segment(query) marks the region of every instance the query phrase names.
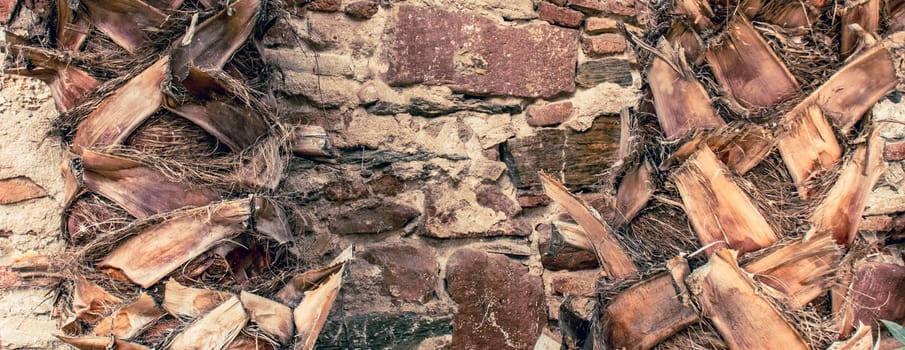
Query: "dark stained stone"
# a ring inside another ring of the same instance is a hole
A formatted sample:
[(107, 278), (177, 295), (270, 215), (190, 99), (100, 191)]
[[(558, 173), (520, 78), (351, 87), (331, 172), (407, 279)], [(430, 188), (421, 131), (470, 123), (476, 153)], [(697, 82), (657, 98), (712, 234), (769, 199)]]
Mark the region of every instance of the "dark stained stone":
[(404, 205), (393, 203), (380, 203), (346, 211), (331, 220), (329, 227), (331, 232), (337, 234), (370, 234), (386, 232), (402, 228), (411, 220), (420, 214), (418, 210)]
[(367, 187), (359, 180), (357, 181), (342, 179), (328, 184), (324, 187), (324, 194), (326, 198), (332, 201), (347, 201), (361, 198), (367, 195)]
[(365, 260), (380, 267), (384, 284), (389, 294), (399, 299), (407, 301), (415, 301), (423, 303), (430, 299), (433, 295), (437, 279), (437, 263), (432, 253), (424, 248), (418, 248), (411, 246), (392, 246), (366, 251), (363, 255)]
[(527, 123), (532, 126), (550, 126), (562, 123), (570, 117), (574, 109), (571, 101), (564, 101), (562, 102), (552, 103), (540, 106), (531, 105), (527, 109)]
[(363, 314), (343, 315), (339, 312), (331, 312), (330, 316), (318, 338), (315, 347), (316, 349), (331, 350), (364, 349), (415, 349), (424, 339), (450, 334), (451, 330), (452, 315), (443, 313), (438, 314), (427, 312), (378, 312)]
[(378, 11), (379, 7), (378, 3), (375, 1), (359, 1), (348, 4), (343, 11), (349, 16), (353, 18), (360, 19), (369, 19), (375, 15)]
[(599, 175), (615, 161), (619, 140), (619, 118), (610, 116), (597, 117), (590, 130), (580, 133), (569, 130), (547, 129), (537, 130), (536, 135), (520, 138), (509, 139), (503, 146), (501, 157), (506, 164), (515, 185), (521, 189), (541, 185), (537, 173), (541, 170), (557, 176), (563, 171), (565, 186), (579, 187), (596, 183)]
[(541, 277), (530, 275), (527, 267), (516, 261), (499, 254), (490, 254), (470, 249), (462, 249), (454, 253), (449, 259), (447, 265), (447, 282), (449, 293), (458, 306), (453, 322), (452, 349), (532, 349), (546, 323), (546, 316), (543, 287)]
[(574, 70), (578, 48), (578, 34), (576, 30), (539, 23), (516, 27), (500, 26), (490, 19), (476, 15), (421, 7), (401, 6), (396, 17), (397, 23), (389, 51), (389, 68), (385, 80), (392, 85), (403, 85), (420, 83), (449, 85), (453, 91), (477, 95), (509, 95), (523, 97), (547, 97), (560, 93), (574, 91)]
[(313, 0), (308, 4), (307, 9), (312, 11), (333, 12), (339, 11), (341, 6), (342, 0)]
[(538, 15), (539, 19), (549, 22), (549, 23), (571, 28), (577, 28), (581, 26), (584, 16), (581, 12), (558, 6), (548, 2), (542, 2), (538, 4)]
[(499, 186), (493, 185), (482, 185), (475, 191), (477, 203), (482, 206), (502, 212), (511, 217), (515, 216), (521, 209), (516, 200), (505, 195), (502, 191)]
[(394, 196), (403, 190), (404, 185), (398, 177), (390, 174), (385, 174), (367, 183), (373, 193), (388, 196)]
[(633, 78), (631, 72), (631, 66), (627, 60), (616, 58), (604, 58), (602, 59), (587, 61), (579, 65), (578, 70), (578, 74), (576, 78), (576, 82), (579, 86), (589, 88), (605, 82), (614, 83), (624, 87), (632, 86)]

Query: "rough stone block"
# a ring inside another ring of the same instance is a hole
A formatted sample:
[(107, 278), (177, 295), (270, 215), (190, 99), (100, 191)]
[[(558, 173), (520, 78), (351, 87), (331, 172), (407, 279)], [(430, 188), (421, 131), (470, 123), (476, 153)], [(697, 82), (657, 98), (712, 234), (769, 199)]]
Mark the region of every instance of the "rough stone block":
[(341, 6), (342, 2), (341, 0), (313, 0), (308, 4), (307, 8), (308, 10), (326, 12), (334, 12), (339, 11)]
[(565, 121), (571, 116), (574, 109), (572, 103), (569, 101), (564, 101), (562, 102), (552, 103), (538, 106), (536, 105), (529, 106), (527, 110), (527, 123), (532, 126), (550, 126), (559, 124)]
[(487, 18), (471, 14), (408, 6), (403, 6), (397, 12), (395, 34), (389, 45), (389, 68), (385, 79), (392, 85), (404, 85), (420, 83), (437, 85), (446, 84), (454, 91), (477, 95), (507, 95), (523, 97), (545, 97), (564, 92), (574, 91), (574, 65), (577, 59), (577, 31), (546, 24), (534, 24), (517, 27), (500, 26)]
[(437, 263), (432, 252), (426, 249), (409, 246), (391, 246), (367, 250), (362, 256), (367, 261), (380, 267), (384, 285), (391, 296), (406, 301), (426, 302), (433, 296), (437, 278)]
[(408, 206), (394, 203), (378, 203), (359, 208), (348, 210), (336, 216), (329, 225), (331, 232), (337, 234), (373, 234), (386, 232), (396, 230), (402, 228), (411, 220), (420, 215), (419, 211)]
[(344, 10), (345, 14), (353, 18), (360, 19), (369, 19), (375, 15), (379, 9), (379, 4), (375, 1), (360, 1), (354, 2), (346, 6)]
[(453, 321), (452, 349), (532, 349), (546, 322), (542, 281), (540, 277), (529, 274), (528, 268), (519, 262), (498, 254), (489, 254), (470, 249), (462, 249), (454, 253), (448, 260), (446, 281), (451, 298), (458, 304), (457, 311)]

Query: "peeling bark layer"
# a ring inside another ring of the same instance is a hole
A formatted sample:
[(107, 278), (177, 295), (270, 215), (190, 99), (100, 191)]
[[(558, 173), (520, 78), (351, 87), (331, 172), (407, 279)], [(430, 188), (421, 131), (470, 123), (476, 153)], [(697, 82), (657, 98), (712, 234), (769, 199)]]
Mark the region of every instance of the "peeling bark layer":
[(669, 63), (660, 58), (654, 58), (648, 71), (647, 76), (654, 99), (654, 105), (661, 128), (668, 139), (678, 139), (697, 129), (716, 129), (726, 124), (715, 112), (710, 103), (710, 99), (703, 85), (698, 81), (687, 67), (684, 56), (668, 48), (668, 54), (675, 62)]
[(824, 238), (795, 242), (744, 266), (744, 270), (754, 275), (754, 279), (778, 292), (777, 297), (793, 308), (800, 308), (824, 293), (830, 288), (838, 257), (841, 255), (841, 251), (828, 237)]
[(702, 315), (710, 319), (730, 349), (809, 349), (801, 337), (781, 316), (779, 312), (755, 290), (753, 283), (737, 265), (735, 251), (722, 249), (714, 253), (707, 264), (697, 269), (688, 277), (687, 282), (701, 310)]
[(676, 274), (662, 274), (639, 283), (615, 297), (602, 312), (605, 334), (604, 338), (610, 349), (651, 349), (662, 341), (690, 325), (699, 321), (698, 315), (691, 303), (684, 280), (690, 271), (686, 265), (674, 266), (670, 270), (676, 270)]
[(230, 2), (229, 9), (224, 9), (200, 24), (188, 41), (189, 45), (181, 45), (187, 38), (182, 38), (174, 43), (171, 55), (173, 76), (178, 81), (184, 80), (188, 75), (191, 68), (196, 67), (202, 70), (217, 70), (222, 69), (232, 56), (247, 40), (255, 25), (260, 5), (259, 0), (242, 0)]
[(95, 149), (120, 144), (153, 113), (158, 110), (163, 100), (161, 85), (168, 75), (168, 58), (163, 58), (154, 64), (121, 87), (112, 95), (108, 97), (79, 124), (73, 143), (73, 152), (80, 155), (83, 149)]
[(84, 170), (82, 179), (86, 188), (116, 203), (132, 215), (139, 218), (170, 211), (187, 206), (203, 206), (219, 198), (218, 194), (212, 190), (201, 188), (192, 188), (189, 184), (182, 182), (175, 182), (155, 170), (133, 160), (121, 157), (87, 150), (83, 150), (81, 159)]
[(841, 338), (848, 337), (855, 328), (861, 324), (870, 325), (875, 324), (881, 319), (889, 320), (896, 323), (905, 322), (905, 267), (898, 263), (876, 262), (862, 262), (856, 266), (843, 311), (843, 316), (840, 333)]
[(785, 124), (777, 139), (777, 147), (789, 172), (796, 184), (799, 196), (805, 199), (812, 197), (815, 189), (807, 183), (813, 173), (830, 169), (842, 155), (842, 150), (833, 131), (820, 107), (815, 105), (804, 107), (800, 106), (785, 116)]
[[(684, 208), (703, 246), (722, 240), (730, 247), (741, 252), (748, 252), (764, 248), (776, 242), (777, 236), (750, 198), (742, 191), (729, 174), (729, 170), (716, 157), (709, 147), (700, 147), (672, 176), (675, 181), (685, 207)], [(708, 251), (714, 251), (718, 247), (711, 247)]]
[(884, 143), (880, 137), (879, 132), (875, 130), (871, 134), (867, 142), (857, 148), (843, 168), (841, 174), (821, 204), (815, 211), (810, 220), (814, 226), (809, 236), (829, 235), (839, 244), (848, 245), (853, 242), (857, 234), (866, 202), (875, 185), (886, 169), (886, 164), (882, 158)]
[(618, 227), (629, 223), (647, 204), (653, 194), (655, 188), (651, 178), (651, 174), (653, 170), (650, 162), (645, 159), (640, 162), (636, 167), (630, 169), (625, 175), (620, 183), (616, 195), (615, 212), (615, 226)]
[(233, 296), (191, 324), (172, 340), (169, 346), (170, 349), (223, 349), (236, 337), (245, 326), (249, 318), (238, 297)]
[(635, 274), (637, 270), (632, 261), (616, 239), (611, 229), (602, 220), (599, 215), (567, 190), (556, 180), (546, 174), (540, 173), (546, 194), (565, 209), (574, 220), (584, 229), (605, 272), (614, 278), (623, 278)]
[(219, 243), (236, 235), (248, 228), (252, 213), (250, 198), (234, 201), (219, 203), (181, 213), (160, 223), (142, 229), (134, 236), (115, 248), (111, 253), (97, 265), (103, 270), (120, 272), (133, 282), (145, 288), (149, 287), (185, 263)]
[[(862, 35), (877, 35), (880, 27), (880, 14), (881, 0), (863, 0), (861, 1), (853, 1), (853, 4), (846, 6), (842, 11), (841, 46), (841, 52), (844, 58), (851, 55), (858, 46), (863, 44)], [(858, 25), (860, 30), (856, 30), (852, 25)]]
[(79, 3), (83, 6), (93, 24), (100, 30), (106, 34), (116, 43), (131, 53), (135, 53), (147, 40), (146, 32), (158, 28), (166, 19), (166, 15), (157, 9), (140, 0), (81, 0)]
[(735, 103), (745, 108), (767, 108), (793, 96), (798, 92), (799, 86), (795, 79), (783, 63), (754, 28), (749, 20), (742, 15), (737, 15), (729, 23), (724, 32), (721, 43), (710, 48), (705, 54), (706, 59), (721, 85)]

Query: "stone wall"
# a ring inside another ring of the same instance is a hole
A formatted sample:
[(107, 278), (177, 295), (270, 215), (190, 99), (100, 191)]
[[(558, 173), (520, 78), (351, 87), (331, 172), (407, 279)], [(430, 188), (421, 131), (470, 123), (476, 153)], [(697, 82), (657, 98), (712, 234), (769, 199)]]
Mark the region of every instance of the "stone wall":
[(266, 58), (277, 67), (274, 89), (287, 124), (315, 124), (326, 128), (339, 154), (329, 162), (295, 159), (285, 190), (299, 197), (296, 216), (314, 250), (329, 254), (354, 243), (360, 252), (319, 343), (323, 348), (532, 349), (545, 328), (554, 335), (564, 294), (580, 294), (575, 305), (589, 306), (596, 273), (594, 259), (543, 260), (541, 251), (550, 233), (547, 224), (557, 214), (544, 205), (537, 170), (557, 175), (572, 189), (593, 190), (600, 174), (617, 160), (620, 110), (636, 105), (640, 80), (631, 50), (617, 25), (639, 26), (634, 2), (613, 0), (558, 2), (475, 0), (418, 1), (392, 2), (316, 1), (299, 10), (301, 16), (278, 24), (264, 40)]
[[(274, 67), (274, 91), (282, 119), (288, 125), (319, 125), (329, 133), (337, 154), (331, 159), (294, 159), (280, 194), (294, 204), (292, 218), (300, 248), (312, 265), (322, 263), (350, 244), (357, 248), (346, 281), (317, 347), (325, 349), (525, 349), (560, 346), (559, 322), (580, 326), (594, 309), (594, 288), (599, 271), (594, 256), (586, 252), (547, 256), (551, 221), (563, 215), (542, 195), (537, 171), (542, 170), (562, 180), (571, 190), (595, 193), (601, 174), (618, 160), (620, 112), (637, 104), (641, 81), (637, 59), (618, 27), (644, 27), (649, 14), (634, 0), (448, 0), (376, 1), (318, 0), (294, 8), (294, 17), (276, 23), (262, 42), (265, 59)], [(34, 80), (3, 77), (0, 125), (0, 178), (26, 175), (47, 191), (48, 196), (0, 208), (0, 349), (52, 348), (56, 324), (50, 317), (50, 288), (26, 285), (10, 275), (16, 259), (33, 250), (50, 255), (60, 246), (58, 225), (62, 187), (58, 174), (59, 142), (47, 134), (55, 112), (46, 89)], [(882, 230), (905, 227), (905, 219), (894, 218), (902, 210), (905, 178), (901, 165), (893, 165), (868, 206), (867, 229)], [(887, 147), (887, 158), (905, 159), (905, 131), (892, 123), (886, 137), (900, 141)], [(902, 102), (886, 99), (877, 108), (875, 115), (903, 119)]]

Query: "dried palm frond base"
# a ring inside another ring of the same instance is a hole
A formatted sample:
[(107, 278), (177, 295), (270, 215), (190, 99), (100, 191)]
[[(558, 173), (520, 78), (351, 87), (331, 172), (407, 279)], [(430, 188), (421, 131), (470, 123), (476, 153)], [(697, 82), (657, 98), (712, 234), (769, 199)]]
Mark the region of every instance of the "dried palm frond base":
[[(292, 154), (324, 158), (334, 155), (323, 128), (305, 127), (291, 132), (280, 125), (272, 109), (263, 103), (270, 76), (254, 41), (283, 10), (270, 1), (59, 0), (28, 3), (49, 17), (34, 22), (25, 37), (6, 32), (7, 72), (36, 77), (49, 83), (58, 109), (63, 113), (55, 124), (65, 144), (64, 178), (66, 207), (61, 228), (70, 245), (59, 257), (24, 260), (13, 266), (22, 278), (40, 277), (60, 283), (53, 313), (63, 321), (58, 339), (80, 349), (210, 349), (313, 348), (341, 287), (346, 264), (352, 257), (351, 247), (327, 266), (302, 273), (310, 264), (297, 255), (284, 205), (272, 195)], [(5, 21), (15, 19), (19, 1), (3, 1)]]
[[(576, 222), (556, 222), (550, 252), (588, 250), (595, 252), (604, 275), (599, 278), (597, 313), (585, 321), (589, 331), (577, 332), (564, 322), (564, 344), (592, 344), (594, 349), (824, 349), (837, 340), (836, 349), (872, 348), (875, 339), (887, 337), (879, 319), (905, 323), (905, 265), (898, 241), (859, 233), (866, 199), (887, 167), (882, 157), (884, 143), (867, 115), (874, 104), (905, 82), (905, 32), (896, 26), (902, 2), (891, 1), (888, 11), (880, 11), (880, 1), (850, 1), (838, 9), (823, 2), (784, 3), (775, 1), (712, 2), (701, 0), (678, 0), (651, 5), (660, 12), (660, 24), (645, 36), (647, 43), (635, 40), (647, 65), (644, 104), (630, 119), (637, 123), (630, 132), (636, 144), (612, 177), (604, 179), (595, 211), (568, 194), (555, 180), (544, 177), (546, 194)], [(630, 273), (610, 273), (619, 266), (631, 266)], [(612, 255), (628, 257), (614, 261)]]

